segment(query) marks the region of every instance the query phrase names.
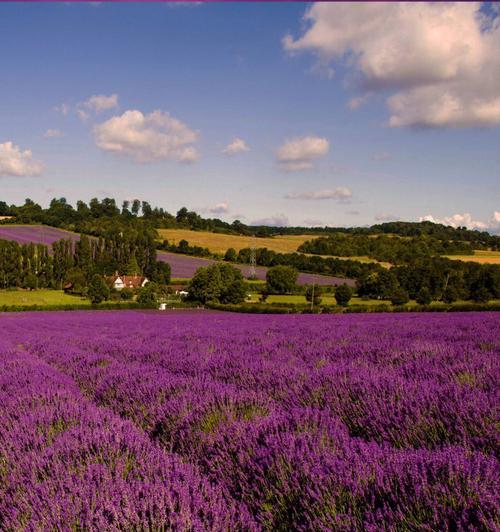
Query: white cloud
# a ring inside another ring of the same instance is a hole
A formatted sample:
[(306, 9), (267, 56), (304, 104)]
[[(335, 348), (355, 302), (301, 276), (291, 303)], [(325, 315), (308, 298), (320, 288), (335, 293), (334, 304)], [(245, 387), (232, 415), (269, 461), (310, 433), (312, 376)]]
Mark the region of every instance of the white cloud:
[(451, 226), (456, 228), (465, 226), (469, 229), (485, 230), (492, 229), (496, 229), (500, 227), (500, 212), (495, 211), (491, 218), (488, 222), (473, 219), (472, 215), (470, 213), (456, 214), (447, 217), (437, 218), (430, 214), (420, 217), (419, 216), (419, 221), (429, 221), (433, 223), (441, 224)]
[(352, 192), (349, 188), (345, 187), (338, 187), (334, 189), (329, 189), (317, 191), (312, 191), (296, 193), (289, 193), (285, 195), (285, 199), (308, 200), (327, 200), (332, 199), (336, 200), (343, 201), (349, 200), (352, 196)]
[(207, 212), (213, 214), (223, 214), (228, 212), (229, 210), (229, 206), (227, 202), (220, 202), (212, 207), (208, 207), (210, 208), (203, 210), (202, 208), (202, 211)]
[[(498, 92), (500, 75), (500, 17), (497, 13), (488, 18), (480, 10), (480, 3), (367, 2), (358, 4), (340, 3), (316, 3), (306, 12), (305, 19), (310, 25), (297, 40), (288, 35), (283, 40), (284, 48), (290, 52), (306, 50), (314, 52), (321, 63), (343, 61), (360, 73), (363, 86), (372, 91), (394, 91), (387, 101), (390, 113), (389, 125), (393, 127), (410, 126), (441, 127), (488, 126), (500, 124), (500, 96)], [(351, 105), (355, 107), (361, 102), (359, 98), (352, 98)]]
[(104, 95), (93, 95), (85, 101), (78, 104), (76, 112), (80, 119), (85, 120), (89, 117), (91, 113), (98, 114), (104, 111), (118, 107), (118, 94), (113, 94), (108, 96)]
[(266, 226), (280, 227), (284, 227), (289, 225), (289, 221), (286, 215), (281, 213), (273, 216), (259, 219), (252, 221), (250, 225), (255, 226), (265, 225)]
[(232, 140), (221, 152), (227, 155), (233, 155), (237, 153), (249, 151), (249, 147), (243, 139), (237, 137)]
[(0, 145), (0, 177), (5, 176), (14, 176), (19, 177), (40, 175), (43, 169), (42, 165), (40, 162), (32, 160), (32, 154), (31, 150), (27, 150), (21, 151), (19, 147), (8, 141)]
[(199, 154), (196, 148), (192, 146), (188, 146), (181, 151), (179, 156), (178, 158), (179, 162), (186, 163), (191, 163), (196, 162), (199, 158)]
[(56, 129), (47, 129), (43, 136), (45, 138), (50, 138), (61, 137), (64, 135), (60, 130)]
[(101, 149), (130, 158), (139, 163), (148, 163), (163, 160), (174, 160), (185, 163), (197, 161), (199, 154), (194, 144), (198, 138), (198, 134), (181, 121), (173, 117), (168, 113), (158, 110), (146, 115), (137, 110), (130, 110), (125, 112), (120, 116), (115, 116), (101, 124), (95, 126), (93, 131), (96, 144)]
[(291, 139), (286, 141), (277, 151), (277, 158), (280, 168), (289, 171), (298, 171), (307, 170), (313, 168), (315, 160), (326, 155), (329, 150), (329, 141), (325, 138), (314, 136), (306, 136), (304, 137)]
[(347, 103), (347, 107), (352, 110), (355, 110), (359, 108), (367, 102), (369, 95), (367, 94), (365, 95), (351, 98)]
[(66, 116), (68, 115), (70, 110), (70, 106), (68, 104), (64, 103), (59, 106), (54, 107), (54, 109), (55, 111), (60, 113), (64, 116)]
[(489, 221), (489, 229), (494, 232), (496, 233), (500, 233), (500, 211), (495, 211), (491, 217)]

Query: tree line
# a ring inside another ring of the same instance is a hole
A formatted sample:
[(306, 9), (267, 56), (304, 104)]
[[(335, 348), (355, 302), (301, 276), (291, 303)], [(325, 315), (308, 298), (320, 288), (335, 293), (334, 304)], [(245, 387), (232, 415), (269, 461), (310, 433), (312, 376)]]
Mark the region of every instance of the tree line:
[(87, 203), (79, 199), (74, 207), (68, 203), (65, 197), (52, 199), (48, 208), (45, 209), (30, 199), (26, 199), (23, 205), (9, 205), (4, 201), (0, 201), (0, 216), (14, 216), (17, 223), (40, 223), (97, 236), (107, 236), (114, 231), (124, 230), (131, 225), (142, 224), (154, 231), (155, 228), (178, 228), (261, 237), (302, 234), (327, 235), (338, 233), (356, 235), (372, 235), (389, 234), (410, 237), (428, 236), (435, 240), (465, 242), (469, 242), (474, 249), (487, 249), (500, 250), (500, 236), (492, 235), (485, 231), (469, 230), (464, 227), (455, 228), (430, 222), (388, 222), (367, 227), (304, 227), (300, 226), (286, 227), (277, 227), (261, 225), (248, 225), (237, 219), (230, 223), (217, 218), (206, 218), (184, 206), (173, 215), (161, 207), (154, 207), (148, 202), (140, 199), (126, 200), (119, 206), (115, 199), (107, 197), (101, 200), (93, 198)]
[(482, 265), (472, 262), (455, 261), (444, 258), (433, 257), (426, 259), (420, 259), (394, 268), (375, 271), (362, 275), (357, 281), (358, 295), (378, 299), (385, 299), (396, 300), (395, 304), (403, 304), (410, 299), (414, 299), (426, 305), (426, 301), (439, 300), (449, 303), (459, 300), (473, 300), (477, 302), (486, 302), (492, 299), (500, 299), (500, 266), (489, 264)]
[(148, 232), (133, 231), (126, 234), (121, 234), (106, 238), (92, 238), (82, 235), (79, 241), (74, 242), (68, 239), (64, 239), (54, 242), (50, 254), (47, 246), (40, 244), (19, 244), (13, 241), (0, 240), (0, 287), (5, 288), (19, 287), (32, 289), (39, 288), (48, 288), (61, 289), (66, 283), (71, 283), (77, 292), (86, 289), (95, 275), (103, 276), (115, 274), (142, 275), (160, 284), (168, 284), (170, 280), (170, 266), (166, 263), (157, 261), (155, 241)]
[[(500, 265), (469, 262), (453, 260), (441, 257), (419, 257), (407, 263), (388, 269), (376, 263), (363, 263), (356, 261), (339, 259), (331, 257), (309, 256), (297, 253), (282, 254), (264, 248), (256, 250), (256, 265), (271, 267), (279, 265), (290, 266), (299, 271), (356, 279), (358, 295), (385, 300), (417, 299), (418, 294), (428, 292), (431, 300), (447, 300), (451, 302), (461, 299), (483, 301), (500, 298)], [(226, 259), (236, 257), (236, 262), (249, 263), (251, 250), (246, 248), (237, 253), (233, 250), (226, 253)], [(404, 293), (406, 297), (397, 297)]]
[[(354, 260), (347, 260), (330, 257), (310, 256), (299, 253), (281, 253), (265, 248), (259, 248), (255, 250), (256, 260), (256, 264), (260, 266), (271, 267), (279, 265), (284, 265), (291, 266), (299, 271), (334, 276), (357, 279), (366, 273), (383, 269), (383, 267), (375, 263), (364, 263)], [(225, 256), (225, 260), (248, 264), (250, 263), (251, 252), (251, 248), (243, 248), (238, 253), (233, 249), (228, 250)]]
[(323, 255), (332, 255), (342, 257), (367, 256), (382, 262), (389, 262), (395, 265), (407, 263), (420, 258), (443, 255), (462, 254), (474, 254), (474, 249), (471, 243), (455, 240), (442, 240), (425, 234), (421, 235), (401, 238), (396, 236), (381, 235), (377, 236), (338, 233), (322, 237), (307, 241), (299, 246), (298, 251), (304, 253)]

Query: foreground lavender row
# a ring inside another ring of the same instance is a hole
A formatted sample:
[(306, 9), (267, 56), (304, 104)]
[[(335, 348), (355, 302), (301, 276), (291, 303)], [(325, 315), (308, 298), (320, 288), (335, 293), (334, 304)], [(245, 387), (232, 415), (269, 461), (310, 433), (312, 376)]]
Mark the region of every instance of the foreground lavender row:
[(496, 530), (499, 526), (497, 400), (500, 315), (496, 314), (404, 314), (325, 316), (257, 316), (193, 312), (162, 313), (121, 311), (0, 315), (0, 530), (32, 529), (149, 530)]

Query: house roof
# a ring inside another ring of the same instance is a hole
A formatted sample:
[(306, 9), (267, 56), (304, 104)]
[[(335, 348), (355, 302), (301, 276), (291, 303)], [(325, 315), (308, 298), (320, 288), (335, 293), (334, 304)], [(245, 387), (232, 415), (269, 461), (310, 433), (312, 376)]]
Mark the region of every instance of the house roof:
[(106, 281), (113, 286), (119, 278), (123, 283), (124, 287), (131, 288), (137, 288), (141, 287), (145, 280), (147, 282), (147, 278), (143, 276), (137, 276), (120, 275), (116, 275), (106, 277)]

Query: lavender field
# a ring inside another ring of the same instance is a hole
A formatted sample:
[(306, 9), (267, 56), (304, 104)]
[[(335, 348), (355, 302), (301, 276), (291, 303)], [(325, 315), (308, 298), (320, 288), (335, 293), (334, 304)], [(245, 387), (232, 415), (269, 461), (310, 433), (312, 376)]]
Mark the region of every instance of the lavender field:
[(71, 239), (73, 242), (79, 240), (79, 235), (68, 231), (43, 225), (15, 225), (9, 224), (7, 225), (0, 225), (0, 239), (15, 241), (20, 244), (37, 243), (43, 244), (50, 247), (52, 243), (62, 239)]
[[(201, 267), (205, 267), (215, 263), (215, 260), (183, 255), (158, 250), (157, 255), (158, 260), (170, 263), (173, 278), (192, 278), (197, 269)], [(317, 275), (300, 272), (296, 281), (300, 285), (314, 284), (323, 286), (347, 284), (350, 286), (355, 286), (355, 280), (323, 275)], [(256, 278), (260, 280), (266, 280), (267, 267), (255, 267)], [(247, 264), (235, 264), (232, 265), (239, 269), (245, 277), (249, 277), (250, 273), (250, 266)]]
[(184, 311), (168, 313), (123, 311), (112, 312), (33, 313), (0, 315), (0, 530), (8, 530), (366, 530), (498, 530), (498, 397), (500, 316), (494, 313), (315, 316), (302, 315), (270, 316)]

